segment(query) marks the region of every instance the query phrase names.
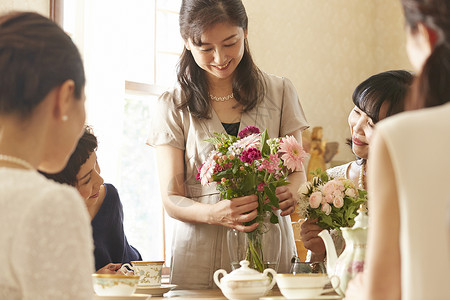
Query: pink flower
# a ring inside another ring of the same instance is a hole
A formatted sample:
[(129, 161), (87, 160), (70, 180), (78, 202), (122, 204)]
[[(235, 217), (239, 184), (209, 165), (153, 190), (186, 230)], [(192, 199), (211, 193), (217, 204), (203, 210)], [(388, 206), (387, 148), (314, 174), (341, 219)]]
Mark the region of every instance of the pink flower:
[(312, 209), (313, 208), (318, 208), (320, 205), (322, 201), (322, 193), (320, 192), (313, 192), (310, 197), (309, 199), (309, 203)]
[(280, 162), (280, 160), (277, 154), (273, 154), (275, 155), (270, 155), (268, 160), (263, 160), (258, 168), (258, 171), (267, 170), (267, 172), (272, 173), (274, 173), (280, 170), (279, 164)]
[(257, 187), (257, 191), (264, 191), (264, 187), (268, 185), (264, 182), (262, 182), (258, 184)]
[(336, 180), (332, 180), (330, 181), (329, 181), (323, 186), (322, 191), (323, 192), (325, 196), (332, 195), (334, 191), (338, 189), (337, 182)]
[(261, 157), (261, 152), (256, 148), (250, 148), (248, 149), (243, 151), (240, 158), (242, 162), (246, 162), (250, 164), (255, 160), (260, 159)]
[(354, 275), (358, 273), (360, 273), (364, 271), (364, 261), (353, 261), (348, 267), (347, 272)]
[(203, 163), (198, 169), (198, 173), (196, 175), (196, 180), (200, 180), (200, 173), (203, 166)]
[(333, 204), (336, 208), (340, 208), (344, 205), (344, 201), (342, 197), (335, 197), (333, 200)]
[(281, 157), (288, 169), (292, 171), (298, 171), (302, 169), (302, 164), (306, 155), (306, 153), (302, 147), (298, 142), (293, 136), (285, 136), (287, 137), (282, 139), (282, 143), (280, 143), (280, 151), (283, 152)]
[(243, 130), (238, 133), (238, 136), (241, 140), (242, 139), (252, 134), (259, 134), (260, 132), (260, 130), (256, 127), (252, 126), (248, 126), (243, 129)]
[(216, 165), (215, 159), (217, 158), (217, 154), (219, 154), (219, 152), (215, 150), (213, 150), (208, 157), (202, 166), (200, 170), (200, 174), (199, 176), (202, 185), (205, 185), (212, 181), (212, 176), (214, 173)]
[(331, 213), (332, 207), (327, 203), (323, 203), (325, 204), (322, 204), (321, 210), (327, 215), (329, 215)]

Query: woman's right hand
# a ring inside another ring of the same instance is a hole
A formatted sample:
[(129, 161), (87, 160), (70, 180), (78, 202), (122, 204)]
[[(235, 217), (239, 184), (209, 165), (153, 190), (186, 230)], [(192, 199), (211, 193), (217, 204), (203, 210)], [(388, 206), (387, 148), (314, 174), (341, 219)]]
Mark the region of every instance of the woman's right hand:
[(95, 273), (99, 274), (116, 274), (119, 269), (121, 268), (121, 264), (119, 263), (110, 263), (100, 269)]
[(256, 195), (251, 195), (230, 199), (232, 200), (225, 199), (220, 201), (212, 206), (211, 215), (212, 221), (209, 223), (214, 224), (221, 225), (238, 230), (244, 232), (250, 232), (258, 227), (258, 222), (246, 227), (243, 223), (251, 221), (256, 218), (257, 215), (258, 199)]
[(319, 226), (313, 223), (317, 222), (317, 219), (308, 219), (302, 223), (300, 233), (302, 241), (305, 247), (312, 252), (312, 258), (316, 261), (325, 259), (325, 246), (323, 240), (318, 235), (323, 229)]

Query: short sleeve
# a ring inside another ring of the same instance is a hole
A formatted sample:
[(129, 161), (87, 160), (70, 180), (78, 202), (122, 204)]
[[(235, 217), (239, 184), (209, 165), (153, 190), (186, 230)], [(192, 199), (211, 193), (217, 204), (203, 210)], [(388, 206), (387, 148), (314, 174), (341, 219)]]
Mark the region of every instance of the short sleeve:
[(283, 101), (282, 108), (282, 113), (280, 131), (280, 136), (284, 136), (298, 130), (304, 130), (309, 127), (302, 107), (297, 93), (295, 88), (291, 81), (287, 78), (283, 78), (283, 93), (282, 97)]
[(22, 287), (23, 299), (41, 299), (52, 300), (77, 299), (82, 300), (93, 298), (93, 289), (91, 275), (94, 270), (92, 234), (90, 227), (89, 218), (84, 203), (75, 189), (65, 187), (49, 191), (43, 195), (38, 195), (45, 198), (38, 201), (34, 201), (23, 211), (23, 217), (17, 222), (21, 222), (13, 248), (13, 257), (12, 262), (17, 273), (17, 279)]
[(179, 99), (179, 92), (175, 90), (171, 92), (166, 92), (159, 97), (154, 108), (152, 110), (150, 124), (150, 132), (146, 143), (151, 146), (168, 145), (175, 147), (182, 150), (185, 150), (185, 143), (183, 123), (183, 112), (176, 107), (177, 99)]

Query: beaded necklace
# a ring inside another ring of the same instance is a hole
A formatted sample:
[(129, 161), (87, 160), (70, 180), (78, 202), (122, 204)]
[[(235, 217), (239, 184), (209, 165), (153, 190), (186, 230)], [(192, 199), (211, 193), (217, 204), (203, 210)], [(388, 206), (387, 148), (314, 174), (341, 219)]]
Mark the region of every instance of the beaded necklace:
[(17, 165), (21, 166), (27, 169), (35, 169), (31, 164), (24, 160), (13, 156), (6, 155), (0, 154), (0, 161), (4, 161), (16, 164)]
[(365, 179), (365, 168), (366, 164), (364, 161), (360, 168), (360, 173), (358, 181), (359, 189), (361, 189), (365, 190), (365, 183), (364, 185)]
[(234, 98), (234, 94), (232, 92), (231, 94), (226, 96), (220, 97), (214, 96), (210, 94), (210, 98), (215, 101), (219, 102), (223, 102), (228, 100)]

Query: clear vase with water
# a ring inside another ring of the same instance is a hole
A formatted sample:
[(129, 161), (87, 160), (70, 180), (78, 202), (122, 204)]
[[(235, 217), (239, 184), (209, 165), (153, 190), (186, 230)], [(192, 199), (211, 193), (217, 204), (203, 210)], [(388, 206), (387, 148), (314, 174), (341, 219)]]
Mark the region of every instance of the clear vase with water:
[(231, 265), (233, 270), (240, 267), (240, 261), (245, 260), (249, 261), (250, 267), (259, 271), (262, 272), (267, 268), (271, 268), (277, 271), (281, 253), (281, 232), (279, 224), (274, 224), (270, 222), (270, 214), (268, 211), (264, 216), (264, 221), (254, 231), (247, 233), (239, 231), (235, 229), (229, 229), (227, 235), (228, 248)]

